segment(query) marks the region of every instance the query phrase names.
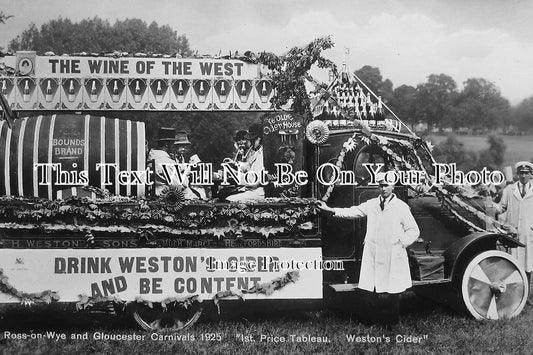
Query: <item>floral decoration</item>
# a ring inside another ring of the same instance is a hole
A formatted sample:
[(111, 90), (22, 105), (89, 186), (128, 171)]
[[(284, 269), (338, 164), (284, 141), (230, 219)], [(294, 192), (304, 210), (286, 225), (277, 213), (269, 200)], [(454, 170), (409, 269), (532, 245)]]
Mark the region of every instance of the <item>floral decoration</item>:
[(36, 303), (44, 303), (48, 304), (59, 300), (59, 295), (55, 292), (48, 290), (38, 293), (27, 293), (19, 290), (9, 283), (8, 277), (4, 274), (3, 269), (0, 269), (0, 292), (10, 295), (20, 300), (21, 304), (26, 306), (30, 306)]
[[(244, 204), (238, 203), (213, 203), (201, 201), (185, 201), (177, 200), (175, 205), (166, 201), (121, 197), (111, 197), (99, 200), (91, 200), (87, 198), (73, 196), (65, 200), (51, 200), (36, 198), (12, 197), (0, 197), (0, 230), (25, 230), (43, 233), (56, 233), (61, 231), (77, 233), (89, 244), (94, 243), (94, 232), (101, 232), (123, 234), (138, 234), (139, 238), (148, 242), (154, 239), (154, 233), (164, 233), (172, 235), (188, 235), (195, 236), (210, 235), (220, 238), (230, 236), (241, 236), (245, 233), (257, 233), (267, 238), (280, 233), (298, 234), (302, 230), (306, 230), (309, 223), (315, 223), (318, 213), (315, 199), (290, 198), (286, 199), (268, 198), (261, 202)], [(305, 223), (304, 229), (299, 227)]]

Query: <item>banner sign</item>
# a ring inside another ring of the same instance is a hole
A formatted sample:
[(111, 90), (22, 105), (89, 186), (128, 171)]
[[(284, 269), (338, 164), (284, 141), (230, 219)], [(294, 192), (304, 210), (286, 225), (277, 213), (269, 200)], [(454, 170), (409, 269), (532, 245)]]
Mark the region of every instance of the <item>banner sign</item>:
[[(197, 79), (204, 78), (224, 77), (234, 79), (250, 79), (257, 78), (261, 73), (261, 68), (258, 64), (247, 63), (237, 59), (167, 58), (155, 58), (125, 57), (117, 58), (109, 57), (55, 56), (29, 56), (22, 54), (31, 52), (17, 52), (17, 56), (8, 56), (0, 58), (0, 62), (9, 67), (15, 68), (23, 75), (34, 75), (38, 77), (80, 77), (96, 76), (104, 78), (122, 77), (127, 78), (152, 78), (156, 77)], [(25, 57), (18, 61), (19, 57)]]
[[(161, 301), (169, 297), (184, 297), (196, 295), (205, 300), (211, 299), (217, 292), (231, 290), (248, 290), (256, 286), (266, 284), (291, 272), (297, 272), (299, 276), (270, 295), (262, 294), (246, 294), (245, 299), (322, 299), (322, 264), (320, 248), (299, 248), (215, 249), (186, 249), (159, 248), (155, 249), (50, 249), (31, 250), (25, 249), (0, 249), (0, 267), (12, 286), (21, 292), (34, 293), (50, 290), (58, 293), (60, 302), (78, 302), (80, 295), (95, 297), (113, 297), (126, 301), (133, 301), (138, 297), (148, 301)], [(20, 302), (19, 300), (5, 293), (0, 293), (0, 303)]]
[[(265, 66), (245, 62), (237, 59), (191, 58), (100, 57), (84, 56), (38, 56), (33, 52), (17, 52), (15, 56), (0, 57), (0, 65), (15, 69), (16, 76), (0, 76), (0, 89), (14, 110), (183, 110), (273, 110), (270, 100), (274, 94), (271, 81), (267, 79), (268, 73)], [(16, 90), (11, 94), (14, 78), (17, 82)]]

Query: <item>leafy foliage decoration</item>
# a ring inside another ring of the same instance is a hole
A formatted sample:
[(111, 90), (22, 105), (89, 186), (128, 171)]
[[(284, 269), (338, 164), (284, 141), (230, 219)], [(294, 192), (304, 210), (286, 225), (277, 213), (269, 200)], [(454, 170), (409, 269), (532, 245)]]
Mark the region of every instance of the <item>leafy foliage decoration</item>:
[(302, 48), (296, 47), (289, 50), (286, 54), (279, 56), (269, 52), (264, 52), (259, 55), (258, 62), (268, 67), (272, 71), (271, 78), (276, 89), (276, 94), (273, 100), (273, 104), (277, 107), (283, 106), (292, 100), (291, 108), (295, 113), (302, 114), (310, 114), (310, 100), (305, 87), (305, 80), (311, 76), (307, 73), (315, 63), (320, 68), (329, 68), (336, 72), (337, 70), (335, 65), (331, 60), (327, 59), (322, 56), (322, 51), (332, 48), (334, 44), (331, 38), (327, 36), (315, 40)]
[(20, 300), (21, 304), (26, 306), (30, 306), (36, 303), (44, 303), (48, 304), (54, 301), (59, 301), (59, 295), (55, 292), (48, 290), (38, 293), (27, 293), (19, 290), (9, 283), (8, 277), (4, 274), (3, 269), (0, 269), (0, 293), (4, 293), (12, 296)]
[[(226, 290), (217, 292), (212, 298), (217, 310), (220, 315), (220, 307), (219, 303), (221, 299), (229, 297), (237, 297), (244, 301), (243, 294), (263, 294), (270, 297), (274, 292), (283, 288), (290, 283), (296, 283), (299, 279), (299, 270), (288, 272), (284, 275), (267, 282), (253, 286), (249, 289), (239, 290)], [(97, 297), (93, 297), (85, 295), (79, 295), (79, 300), (76, 305), (76, 310), (84, 310), (97, 304), (113, 302), (115, 304), (121, 305), (124, 309), (129, 303), (133, 303), (144, 305), (153, 309), (154, 302), (145, 300), (139, 296), (132, 302), (125, 301), (115, 296)], [(186, 297), (169, 297), (159, 302), (165, 312), (171, 304), (175, 308), (176, 306), (182, 308), (187, 309), (195, 304), (202, 302), (198, 294)]]
[[(115, 295), (111, 296), (98, 296), (94, 297), (83, 294), (78, 296), (79, 300), (76, 304), (76, 308), (78, 311), (87, 309), (99, 304), (106, 303), (112, 303), (116, 305), (120, 305), (124, 309), (128, 304), (133, 303), (146, 306), (153, 309), (153, 302), (146, 300), (139, 296), (133, 301), (124, 301)], [(174, 296), (166, 298), (160, 302), (162, 309), (166, 311), (169, 306), (187, 309), (191, 307), (195, 303), (202, 303), (202, 301), (197, 294), (186, 297), (180, 297)]]
[(81, 237), (90, 238), (90, 232), (106, 230), (112, 233), (137, 233), (146, 239), (153, 239), (145, 233), (161, 231), (172, 234), (211, 235), (220, 238), (226, 236), (241, 236), (245, 232), (258, 233), (266, 237), (280, 233), (297, 233), (301, 230), (306, 230), (318, 215), (316, 200), (299, 198), (281, 199), (267, 199), (261, 202), (245, 204), (235, 203), (212, 203), (200, 201), (177, 201), (184, 208), (180, 209), (166, 201), (151, 200), (123, 197), (111, 197), (93, 201), (84, 197), (73, 196), (65, 200), (51, 200), (36, 198), (10, 197), (0, 197), (0, 228), (28, 230), (35, 229), (44, 230), (51, 225), (50, 231), (63, 231), (79, 232)]
[(299, 278), (299, 271), (297, 270), (288, 272), (282, 276), (261, 284), (258, 284), (248, 289), (238, 290), (229, 290), (221, 291), (215, 294), (212, 299), (214, 303), (217, 308), (218, 313), (220, 314), (220, 307), (219, 303), (221, 299), (229, 297), (237, 297), (244, 301), (243, 294), (263, 294), (267, 296), (271, 295), (276, 291), (284, 287), (290, 283), (296, 283)]

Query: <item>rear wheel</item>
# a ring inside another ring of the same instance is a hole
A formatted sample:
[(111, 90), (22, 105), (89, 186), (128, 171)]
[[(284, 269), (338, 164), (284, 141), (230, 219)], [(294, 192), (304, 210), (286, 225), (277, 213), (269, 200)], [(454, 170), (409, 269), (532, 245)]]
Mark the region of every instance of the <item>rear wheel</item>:
[(518, 265), (516, 260), (508, 254), (497, 250), (483, 251), (473, 258), (467, 265), (461, 279), (461, 292), (464, 303), (469, 313), (477, 319), (496, 319), (511, 318), (519, 314), (525, 306), (528, 295), (529, 286), (525, 272)]
[(151, 307), (145, 304), (137, 304), (133, 312), (133, 317), (140, 327), (147, 331), (173, 330), (173, 331), (186, 329), (196, 323), (202, 313), (202, 303), (196, 302), (191, 306), (186, 308), (179, 306), (174, 306), (170, 305), (164, 308), (158, 303), (153, 304)]

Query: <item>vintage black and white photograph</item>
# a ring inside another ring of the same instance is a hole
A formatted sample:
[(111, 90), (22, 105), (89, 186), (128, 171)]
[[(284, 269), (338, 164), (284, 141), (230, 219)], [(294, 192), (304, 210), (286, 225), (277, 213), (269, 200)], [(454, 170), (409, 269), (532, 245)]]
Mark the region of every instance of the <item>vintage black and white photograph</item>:
[(392, 0), (378, 1), (112, 0), (74, 1), (0, 0), (0, 353), (5, 354), (119, 354), (348, 353), (517, 353), (531, 353), (533, 245), (533, 80), (533, 5), (528, 0)]

